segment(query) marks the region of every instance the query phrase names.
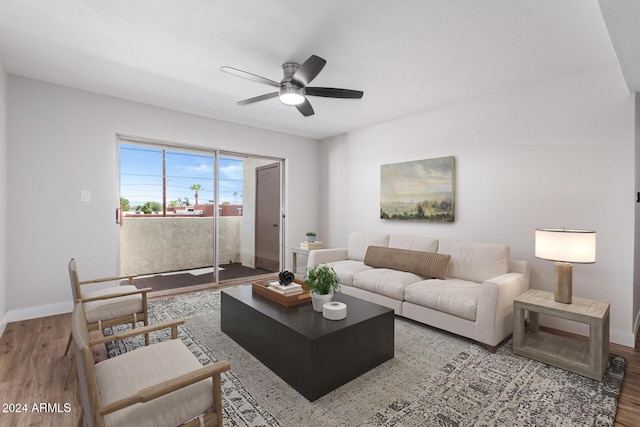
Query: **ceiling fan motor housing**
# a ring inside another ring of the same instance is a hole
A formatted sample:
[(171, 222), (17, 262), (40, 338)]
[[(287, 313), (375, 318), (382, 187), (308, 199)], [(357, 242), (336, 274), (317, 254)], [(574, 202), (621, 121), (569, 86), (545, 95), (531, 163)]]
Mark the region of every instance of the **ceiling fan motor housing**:
[(305, 98), (305, 93), (304, 88), (296, 85), (292, 81), (293, 76), (300, 66), (300, 64), (292, 62), (287, 62), (282, 65), (284, 77), (281, 81), (279, 91), (279, 98), (281, 102), (287, 105), (298, 105), (304, 102)]

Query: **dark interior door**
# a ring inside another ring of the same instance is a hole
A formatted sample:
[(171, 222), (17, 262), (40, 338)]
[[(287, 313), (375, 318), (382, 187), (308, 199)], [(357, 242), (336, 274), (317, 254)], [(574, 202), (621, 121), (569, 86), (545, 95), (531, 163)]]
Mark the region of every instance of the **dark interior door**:
[(280, 257), (281, 213), (280, 190), (280, 162), (256, 168), (256, 216), (255, 239), (255, 267), (275, 272), (280, 271)]

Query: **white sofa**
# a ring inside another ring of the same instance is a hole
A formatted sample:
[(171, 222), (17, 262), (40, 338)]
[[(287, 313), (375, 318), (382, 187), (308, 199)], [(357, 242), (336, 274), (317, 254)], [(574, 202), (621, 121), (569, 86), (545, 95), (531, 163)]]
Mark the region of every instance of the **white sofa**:
[[(335, 269), (341, 284), (341, 292), (394, 309), (395, 314), (475, 340), (486, 345), (491, 350), (513, 332), (513, 300), (529, 289), (530, 272), (528, 261), (511, 259), (509, 246), (498, 244), (437, 239), (420, 236), (363, 232), (352, 232), (349, 236), (347, 248), (314, 250), (309, 253), (308, 268), (321, 264), (328, 264)], [(428, 265), (436, 261), (442, 268), (437, 273), (407, 266), (407, 255), (420, 257), (424, 256), (425, 260), (416, 262)], [(419, 271), (420, 275), (406, 270)]]

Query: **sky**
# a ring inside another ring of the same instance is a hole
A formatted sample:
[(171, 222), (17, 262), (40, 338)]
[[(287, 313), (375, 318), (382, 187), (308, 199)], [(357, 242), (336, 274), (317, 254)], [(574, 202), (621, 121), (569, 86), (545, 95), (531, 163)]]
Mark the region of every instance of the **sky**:
[(453, 196), (454, 162), (454, 156), (384, 165), (381, 166), (381, 202), (416, 202)]
[[(149, 201), (162, 202), (162, 149), (147, 146), (128, 144), (121, 144), (120, 153), (120, 196), (129, 200), (131, 207), (142, 205)], [(195, 184), (200, 184), (202, 188), (198, 191), (199, 195), (198, 204), (212, 203), (214, 198), (214, 155), (205, 155), (198, 153), (170, 150), (166, 150), (167, 205), (172, 201), (181, 199), (184, 203), (187, 197), (191, 205), (195, 204), (194, 191), (189, 188)], [(242, 204), (243, 180), (243, 160), (219, 157), (219, 181), (220, 203), (227, 202), (234, 204)]]

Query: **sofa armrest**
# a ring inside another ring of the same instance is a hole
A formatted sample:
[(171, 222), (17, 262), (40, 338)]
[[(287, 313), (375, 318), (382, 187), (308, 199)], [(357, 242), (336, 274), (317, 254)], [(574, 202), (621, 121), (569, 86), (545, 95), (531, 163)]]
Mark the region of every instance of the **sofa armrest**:
[(329, 249), (323, 249), (311, 250), (309, 254), (308, 259), (307, 268), (311, 268), (316, 266), (316, 265), (345, 260), (347, 259), (347, 248), (333, 248)]
[(509, 262), (509, 272), (512, 273), (514, 272), (521, 273), (526, 276), (527, 283), (529, 281), (530, 271), (529, 262), (525, 260), (515, 259), (511, 258)]
[(510, 272), (485, 281), (481, 286), (481, 290), (478, 302), (476, 316), (476, 323), (479, 331), (482, 331), (483, 336), (480, 341), (493, 346), (498, 345), (503, 338), (513, 332), (513, 300), (529, 289), (529, 275), (517, 272)]

